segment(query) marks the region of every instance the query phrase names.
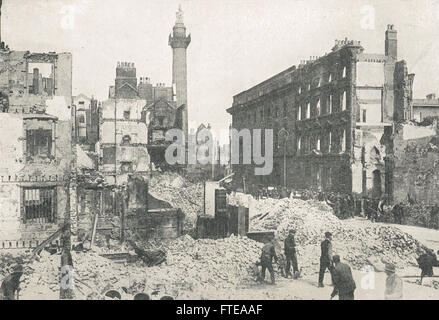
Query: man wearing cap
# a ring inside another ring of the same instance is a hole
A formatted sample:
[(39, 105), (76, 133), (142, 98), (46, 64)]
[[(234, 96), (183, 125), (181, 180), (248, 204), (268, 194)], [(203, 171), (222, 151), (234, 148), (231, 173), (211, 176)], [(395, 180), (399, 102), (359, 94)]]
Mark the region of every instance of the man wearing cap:
[(293, 266), (294, 278), (297, 278), (299, 272), (297, 263), (297, 259), (296, 252), (294, 234), (295, 236), (295, 230), (290, 230), (288, 235), (284, 243), (284, 249), (286, 260), (286, 277), (291, 276), (291, 271), (290, 273), (291, 266), (291, 262)]
[(13, 269), (12, 273), (6, 277), (3, 281), (1, 285), (0, 296), (1, 300), (15, 300), (16, 294), (18, 294), (19, 290), (20, 279), (23, 274), (23, 267), (22, 265), (18, 265), (13, 268)]
[(334, 289), (331, 295), (331, 299), (338, 294), (340, 300), (354, 300), (354, 292), (356, 288), (355, 282), (352, 276), (351, 268), (346, 264), (340, 262), (340, 256), (336, 255), (332, 258), (335, 266), (332, 273), (333, 277)]
[(325, 240), (321, 242), (321, 248), (320, 267), (318, 285), (318, 287), (324, 287), (323, 282), (326, 269), (330, 270), (331, 277), (332, 279), (332, 246), (331, 242), (332, 238), (332, 234), (330, 232), (326, 232), (325, 235)]
[(264, 282), (265, 278), (265, 272), (267, 268), (270, 273), (271, 279), (271, 284), (274, 285), (275, 283), (274, 269), (273, 268), (272, 261), (274, 257), (274, 259), (277, 264), (278, 260), (275, 250), (275, 240), (273, 237), (269, 242), (264, 245), (262, 249), (261, 260), (261, 264), (262, 268), (261, 273), (261, 277)]
[(386, 264), (385, 267), (385, 272), (387, 276), (386, 283), (386, 287), (384, 295), (385, 296), (385, 300), (401, 300), (403, 297), (403, 282), (401, 278), (396, 274), (395, 266), (392, 264)]

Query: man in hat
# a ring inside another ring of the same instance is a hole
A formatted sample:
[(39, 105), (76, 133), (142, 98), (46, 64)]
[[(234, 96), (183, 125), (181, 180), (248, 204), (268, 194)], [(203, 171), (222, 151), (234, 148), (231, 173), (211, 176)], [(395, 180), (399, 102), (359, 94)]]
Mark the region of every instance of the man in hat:
[(288, 235), (284, 243), (284, 249), (286, 260), (286, 277), (291, 276), (291, 262), (293, 266), (294, 278), (298, 277), (299, 270), (298, 269), (296, 252), (294, 235), (296, 234), (295, 230), (290, 230)]
[(334, 263), (333, 276), (334, 289), (331, 295), (331, 299), (338, 294), (340, 300), (354, 300), (354, 292), (356, 288), (355, 282), (352, 276), (351, 268), (346, 264), (340, 262), (340, 256), (336, 255), (332, 259)]
[(18, 296), (19, 289), (20, 279), (23, 274), (23, 267), (22, 265), (18, 265), (13, 268), (13, 269), (12, 273), (6, 277), (3, 281), (1, 285), (0, 296), (1, 300), (15, 300), (16, 296), (17, 294)]
[(396, 270), (394, 265), (392, 264), (386, 264), (385, 267), (385, 272), (387, 276), (386, 281), (386, 286), (384, 296), (385, 296), (385, 300), (401, 300), (403, 297), (403, 282), (401, 278), (396, 274)]
[(326, 269), (330, 270), (331, 277), (332, 279), (332, 242), (331, 244), (332, 239), (332, 235), (330, 232), (326, 232), (325, 235), (325, 240), (321, 242), (321, 248), (320, 267), (318, 285), (320, 287), (324, 287), (323, 282)]
[(271, 285), (275, 285), (275, 280), (274, 271), (272, 263), (274, 257), (274, 259), (277, 264), (278, 260), (275, 250), (275, 240), (273, 237), (270, 241), (263, 246), (261, 256), (261, 264), (262, 268), (261, 273), (262, 280), (265, 280), (265, 272), (267, 268), (270, 273), (271, 281)]

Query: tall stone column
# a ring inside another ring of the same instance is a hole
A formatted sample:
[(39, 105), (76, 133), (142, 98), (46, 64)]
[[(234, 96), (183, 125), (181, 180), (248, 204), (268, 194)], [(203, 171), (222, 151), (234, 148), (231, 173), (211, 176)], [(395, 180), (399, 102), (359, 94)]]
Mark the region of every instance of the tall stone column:
[(173, 71), (172, 75), (173, 77), (172, 81), (176, 91), (175, 93), (178, 107), (184, 105), (183, 113), (182, 126), (183, 132), (185, 133), (186, 141), (188, 136), (188, 114), (187, 91), (187, 49), (191, 41), (191, 35), (186, 36), (186, 28), (183, 21), (183, 12), (180, 6), (176, 16), (176, 22), (173, 28), (173, 32), (169, 37), (169, 44), (173, 50)]

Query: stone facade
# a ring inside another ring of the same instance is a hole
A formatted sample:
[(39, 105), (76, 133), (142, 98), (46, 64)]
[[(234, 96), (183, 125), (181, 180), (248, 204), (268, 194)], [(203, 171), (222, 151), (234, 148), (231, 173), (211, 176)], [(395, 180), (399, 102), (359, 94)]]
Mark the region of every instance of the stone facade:
[(398, 203), (405, 203), (409, 200), (425, 204), (439, 204), (439, 197), (438, 193), (439, 185), (439, 128), (436, 122), (429, 126), (421, 126), (412, 122), (402, 122), (395, 125), (394, 132), (388, 130), (383, 138), (383, 143), (386, 147), (387, 158), (385, 159), (387, 176), (386, 183), (386, 193), (391, 201)]
[[(271, 175), (257, 176), (253, 175), (255, 165), (233, 165), (239, 179), (245, 178), (248, 184), (283, 185), (296, 189), (309, 188), (320, 190), (360, 194), (364, 196), (380, 196), (384, 187), (384, 149), (380, 142), (386, 127), (391, 127), (394, 120), (408, 116), (404, 112), (410, 104), (409, 97), (413, 75), (409, 75), (404, 62), (398, 62), (396, 54), (397, 50), (396, 30), (390, 24), (386, 33), (385, 54), (366, 54), (359, 41), (337, 40), (331, 52), (322, 57), (314, 57), (288, 69), (248, 90), (236, 95), (232, 106), (228, 111), (233, 117), (232, 127), (238, 130), (247, 129), (273, 129), (274, 143), (274, 167)], [(283, 128), (288, 131), (288, 139), (283, 138), (280, 134)]]

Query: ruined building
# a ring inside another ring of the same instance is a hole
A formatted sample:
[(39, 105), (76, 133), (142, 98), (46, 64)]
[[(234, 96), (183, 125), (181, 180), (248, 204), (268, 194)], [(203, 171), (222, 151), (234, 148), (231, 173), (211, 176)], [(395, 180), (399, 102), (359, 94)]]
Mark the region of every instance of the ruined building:
[(74, 108), (76, 125), (75, 124), (76, 131), (77, 141), (81, 146), (85, 150), (94, 152), (96, 148), (96, 144), (99, 140), (99, 104), (97, 100), (93, 98), (90, 98), (83, 94), (73, 97), (73, 104)]
[(166, 163), (164, 155), (167, 147), (170, 143), (165, 141), (166, 131), (173, 128), (178, 128), (187, 132), (187, 75), (186, 50), (190, 42), (190, 36), (186, 36), (186, 29), (183, 23), (183, 13), (180, 7), (177, 16), (177, 20), (168, 44), (173, 48), (173, 87), (168, 87), (161, 83), (153, 86), (148, 77), (141, 77), (138, 84), (137, 71), (134, 63), (124, 62), (119, 62), (117, 66), (115, 84), (109, 89), (109, 99), (103, 102), (100, 125), (100, 142), (101, 162), (100, 169), (106, 176), (107, 182), (119, 184), (127, 182), (128, 174), (133, 173), (145, 174), (155, 166), (165, 167)]
[(427, 95), (425, 99), (413, 99), (413, 120), (419, 122), (423, 122), (426, 118), (433, 117), (439, 117), (439, 100), (434, 93)]
[[(227, 110), (232, 116), (234, 129), (274, 129), (274, 169), (270, 175), (254, 176), (254, 163), (247, 165), (234, 165), (234, 169), (239, 179), (245, 178), (248, 183), (261, 183), (267, 185), (284, 185), (294, 188), (308, 188), (378, 197), (385, 191), (385, 149), (380, 142), (386, 128), (392, 128), (393, 122), (412, 118), (411, 102), (413, 74), (408, 74), (405, 60), (398, 61), (397, 52), (397, 32), (393, 25), (389, 25), (385, 33), (384, 54), (367, 54), (359, 41), (337, 40), (330, 53), (301, 62), (298, 66), (294, 66), (251, 88), (234, 96), (232, 107)], [(244, 143), (251, 143), (241, 136), (239, 152), (242, 153)], [(287, 135), (279, 134), (286, 131)]]
[(74, 198), (70, 199), (69, 190), (73, 156), (72, 145), (71, 99), (72, 95), (72, 57), (70, 53), (32, 53), (28, 51), (13, 51), (3, 44), (0, 50), (0, 91), (1, 99), (0, 122), (0, 149), (2, 153), (2, 160), (0, 166), (0, 205), (2, 212), (0, 219), (0, 248), (30, 247), (35, 245), (59, 228), (64, 222), (65, 213), (70, 209), (69, 203), (74, 202)]

